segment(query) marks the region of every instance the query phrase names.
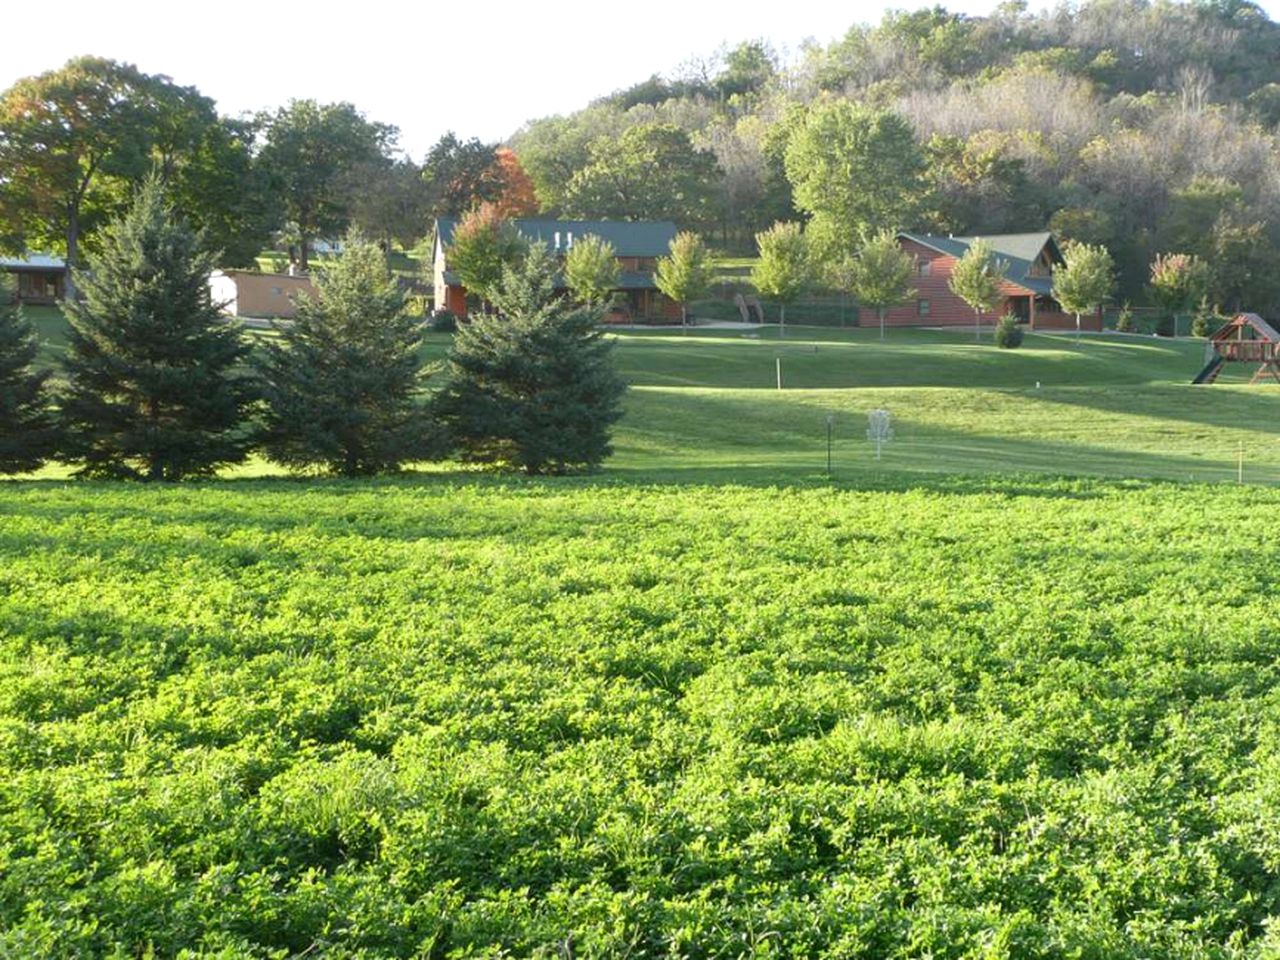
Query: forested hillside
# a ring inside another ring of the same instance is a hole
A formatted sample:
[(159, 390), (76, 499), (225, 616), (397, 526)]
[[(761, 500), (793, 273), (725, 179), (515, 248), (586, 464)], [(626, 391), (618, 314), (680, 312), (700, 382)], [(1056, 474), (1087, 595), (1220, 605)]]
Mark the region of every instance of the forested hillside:
[(575, 114), (530, 120), (501, 144), (444, 132), (421, 159), (404, 155), (392, 117), (369, 118), (354, 104), (295, 100), (252, 116), (224, 117), (199, 90), (110, 59), (84, 56), (0, 92), (0, 250), (69, 254), (94, 250), (102, 224), (122, 211), (148, 169), (161, 175), (180, 214), (204, 231), (225, 265), (254, 265), (265, 245), (288, 253), (305, 271), (311, 246), (356, 227), (385, 246), (409, 250), (429, 236), (435, 216), (459, 216), (486, 202), (505, 218), (540, 213), (584, 218), (671, 219), (735, 253), (753, 254), (755, 234), (778, 221), (809, 222), (814, 241), (839, 241), (835, 263), (874, 231), (908, 229), (969, 234), (1054, 229), (1062, 238), (1107, 246), (1120, 269), (1119, 300), (1146, 301), (1151, 262), (1158, 253), (1194, 256), (1208, 265), (1203, 292), (1212, 305), (1274, 313), (1280, 305), (1280, 281), (1271, 266), (1280, 242), (1280, 181), (1276, 141), (1280, 112), (1280, 30), (1257, 5), (1239, 0), (1093, 0), (1034, 13), (1016, 1), (975, 17), (936, 8), (887, 14), (878, 24), (854, 24), (843, 37), (782, 57), (765, 38), (739, 43), (586, 104)]
[(747, 251), (754, 233), (775, 221), (809, 214), (792, 189), (804, 172), (788, 161), (788, 145), (809, 114), (834, 101), (848, 101), (904, 118), (914, 137), (888, 174), (909, 202), (901, 222), (871, 225), (973, 234), (1052, 228), (1065, 238), (1106, 244), (1118, 259), (1124, 296), (1141, 298), (1151, 257), (1170, 250), (1197, 254), (1213, 266), (1213, 297), (1225, 305), (1270, 309), (1280, 300), (1275, 271), (1270, 269), (1280, 237), (1280, 194), (1276, 134), (1280, 113), (1280, 31), (1258, 6), (1234, 0), (1200, 0), (1190, 3), (1096, 0), (1033, 14), (1020, 2), (1000, 4), (988, 17), (968, 17), (942, 9), (887, 14), (877, 25), (857, 25), (829, 45), (811, 45), (785, 65), (766, 39), (747, 42), (685, 67), (674, 77), (657, 76), (592, 103), (575, 114), (532, 120), (509, 141), (545, 209), (577, 216), (670, 217), (713, 233), (722, 243)]

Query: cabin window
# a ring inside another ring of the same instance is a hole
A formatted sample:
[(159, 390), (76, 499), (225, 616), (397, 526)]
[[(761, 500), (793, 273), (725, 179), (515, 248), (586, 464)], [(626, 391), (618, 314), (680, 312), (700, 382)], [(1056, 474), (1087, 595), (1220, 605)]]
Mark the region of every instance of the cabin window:
[(922, 260), (918, 262), (917, 271), (919, 276), (926, 277), (931, 275), (931, 260)]
[(283, 295), (283, 289), (280, 287), (272, 287), (271, 291), (273, 295)]
[(930, 301), (927, 299), (919, 299), (917, 303), (917, 311), (919, 316), (928, 316), (930, 313)]

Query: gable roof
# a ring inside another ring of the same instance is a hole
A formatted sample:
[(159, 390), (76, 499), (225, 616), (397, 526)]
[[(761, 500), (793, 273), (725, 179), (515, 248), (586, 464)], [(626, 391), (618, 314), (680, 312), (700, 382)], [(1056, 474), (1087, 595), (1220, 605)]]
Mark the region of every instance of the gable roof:
[(998, 258), (1006, 261), (1008, 265), (1006, 280), (1037, 294), (1050, 295), (1052, 291), (1052, 278), (1030, 276), (1029, 271), (1046, 247), (1054, 263), (1063, 263), (1063, 257), (1054, 237), (1049, 231), (1034, 233), (994, 235), (980, 237), (972, 236), (945, 236), (929, 234), (900, 233), (898, 237), (908, 239), (949, 256), (962, 257), (976, 240), (983, 239)]
[(1265, 320), (1255, 313), (1242, 313), (1237, 315), (1217, 330), (1211, 337), (1211, 341), (1220, 342), (1230, 340), (1235, 333), (1243, 327), (1249, 327), (1258, 334), (1260, 339), (1274, 343), (1280, 343), (1280, 333)]
[[(519, 219), (510, 222), (526, 237), (550, 247), (554, 245), (556, 232), (564, 245), (570, 232), (576, 240), (592, 233), (610, 243), (619, 257), (654, 257), (666, 255), (677, 232), (675, 224), (669, 221), (611, 221)], [(436, 229), (439, 242), (446, 247), (452, 243), (453, 235), (459, 222), (456, 218), (437, 218)]]

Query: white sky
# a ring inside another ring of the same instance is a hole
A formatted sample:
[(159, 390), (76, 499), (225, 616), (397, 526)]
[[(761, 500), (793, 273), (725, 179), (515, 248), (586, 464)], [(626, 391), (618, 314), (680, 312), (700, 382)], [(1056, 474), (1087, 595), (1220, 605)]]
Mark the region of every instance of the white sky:
[[(20, 77), (52, 69), (75, 55), (92, 54), (134, 63), (147, 73), (163, 73), (214, 98), (225, 115), (271, 108), (294, 98), (352, 102), (372, 120), (398, 125), (401, 147), (418, 159), (447, 130), (488, 140), (504, 139), (526, 120), (571, 111), (597, 97), (712, 53), (722, 44), (762, 37), (784, 56), (794, 55), (807, 37), (825, 43), (843, 34), (853, 23), (878, 20), (886, 6), (911, 9), (934, 5), (926, 0), (777, 0), (730, 2), (664, 0), (612, 3), (602, 0), (376, 0), (364, 4), (318, 0), (306, 4), (237, 0), (208, 4), (182, 0), (60, 0), (54, 19), (19, 43), (0, 43), (0, 91)], [(947, 9), (974, 14), (990, 12), (997, 0), (950, 0)], [(1266, 0), (1261, 4), (1273, 18), (1280, 9), (1280, 0)]]

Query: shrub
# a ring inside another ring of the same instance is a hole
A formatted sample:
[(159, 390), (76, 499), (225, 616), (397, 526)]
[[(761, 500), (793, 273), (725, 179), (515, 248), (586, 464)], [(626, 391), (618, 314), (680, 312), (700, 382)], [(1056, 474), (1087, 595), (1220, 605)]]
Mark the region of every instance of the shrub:
[(1193, 318), (1191, 326), (1191, 334), (1196, 337), (1208, 338), (1228, 319), (1208, 307), (1207, 303), (1202, 303)]
[(458, 320), (457, 316), (451, 311), (446, 309), (437, 310), (431, 317), (430, 328), (434, 331), (451, 333), (457, 331)]
[(1128, 333), (1137, 332), (1137, 324), (1130, 305), (1126, 302), (1116, 319), (1115, 328), (1116, 332), (1124, 332)]
[(1155, 326), (1155, 332), (1157, 336), (1166, 337), (1173, 337), (1175, 334), (1175, 329), (1176, 317), (1171, 314), (1166, 314), (1159, 317)]
[(1005, 349), (1015, 349), (1022, 344), (1024, 333), (1015, 316), (1007, 314), (997, 324), (995, 334), (995, 341), (998, 347)]

